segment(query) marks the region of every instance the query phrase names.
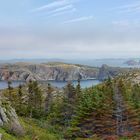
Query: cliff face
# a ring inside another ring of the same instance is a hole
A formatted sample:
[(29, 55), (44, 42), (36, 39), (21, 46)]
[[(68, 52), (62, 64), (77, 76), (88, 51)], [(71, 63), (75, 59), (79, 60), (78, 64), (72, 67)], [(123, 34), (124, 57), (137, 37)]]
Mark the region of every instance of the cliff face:
[(112, 67), (103, 64), (101, 68), (89, 67), (91, 66), (78, 65), (70, 64), (60, 63), (56, 62), (58, 63), (37, 64), (23, 63), (10, 64), (0, 65), (0, 80), (25, 81), (33, 80), (44, 81), (49, 80), (62, 81), (75, 80), (79, 79), (79, 78), (84, 80), (94, 78), (101, 80), (104, 80), (108, 78), (109, 77), (111, 78), (116, 76), (121, 73), (127, 72), (133, 69), (128, 68)]
[(96, 68), (85, 66), (76, 65), (59, 63), (51, 64), (31, 64), (20, 63), (11, 65), (10, 64), (6, 65), (1, 65), (0, 70), (0, 80), (8, 80), (6, 79), (13, 80), (18, 80), (27, 81), (31, 79), (33, 80), (35, 80), (33, 79), (42, 81), (49, 80), (56, 80), (60, 81), (71, 80), (76, 80), (79, 78), (83, 79), (96, 78), (98, 77), (99, 70), (100, 69)]
[(103, 64), (99, 71), (98, 78), (100, 80), (104, 80), (110, 78), (112, 78), (118, 75), (119, 74), (126, 73), (130, 71), (133, 71), (133, 69), (127, 68), (113, 67), (109, 67), (109, 66), (104, 64), (104, 66)]

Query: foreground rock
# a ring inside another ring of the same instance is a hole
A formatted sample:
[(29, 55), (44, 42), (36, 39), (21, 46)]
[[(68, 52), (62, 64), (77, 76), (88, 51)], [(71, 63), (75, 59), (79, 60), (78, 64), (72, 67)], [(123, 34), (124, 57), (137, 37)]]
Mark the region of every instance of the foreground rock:
[(19, 120), (17, 115), (14, 109), (11, 107), (9, 103), (6, 102), (8, 101), (3, 101), (5, 100), (0, 99), (0, 127), (2, 127), (7, 131), (14, 134), (15, 135), (20, 136), (24, 135), (24, 131), (20, 123), (19, 124)]

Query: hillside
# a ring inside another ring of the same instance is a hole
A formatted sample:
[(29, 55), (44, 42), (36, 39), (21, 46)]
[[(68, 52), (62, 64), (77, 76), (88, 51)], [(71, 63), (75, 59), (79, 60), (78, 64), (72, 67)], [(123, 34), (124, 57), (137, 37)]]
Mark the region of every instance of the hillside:
[(0, 67), (0, 80), (23, 81), (35, 80), (40, 81), (54, 80), (57, 81), (65, 81), (81, 79), (83, 80), (90, 79), (96, 79), (103, 80), (109, 78), (107, 77), (111, 77), (111, 78), (121, 73), (124, 73), (129, 71), (133, 71), (134, 70), (129, 68), (111, 67), (103, 64), (101, 68), (97, 67), (93, 67), (85, 65), (74, 64), (70, 64), (59, 62), (43, 63), (37, 64), (33, 63), (29, 63), (19, 62), (21, 63), (9, 64), (1, 64)]
[(97, 78), (99, 70), (100, 69), (92, 67), (79, 65), (60, 63), (44, 63), (40, 64), (22, 63), (16, 63), (14, 64), (4, 64), (0, 66), (0, 80), (6, 80), (7, 78), (11, 80), (18, 80), (25, 81), (29, 81), (29, 79), (35, 79), (39, 81), (54, 80), (58, 81), (73, 80), (77, 80), (78, 78), (82, 79)]
[[(139, 128), (140, 120), (139, 116), (140, 104), (139, 100), (140, 86), (139, 84), (140, 80), (140, 73), (136, 71), (132, 73), (130, 72), (123, 74), (119, 74), (116, 78), (107, 80), (97, 86), (84, 89), (81, 88), (79, 80), (76, 88), (69, 82), (64, 89), (55, 89), (49, 84), (43, 87), (35, 81), (29, 81), (26, 85), (17, 87), (18, 88), (12, 88), (10, 82), (8, 88), (8, 89), (1, 91), (1, 95), (0, 116), (1, 125), (0, 132), (4, 140), (44, 140), (48, 139), (53, 140), (63, 140), (61, 139), (70, 140), (78, 140), (82, 139), (93, 140), (138, 140), (140, 137)], [(3, 118), (8, 118), (8, 121), (6, 122)], [(5, 123), (6, 125), (11, 127), (5, 127)]]
[(111, 67), (107, 65), (103, 64), (105, 65), (101, 65), (103, 66), (99, 69), (98, 79), (101, 80), (108, 79), (109, 78), (113, 78), (121, 74), (126, 74), (124, 73), (132, 72), (136, 71), (136, 68), (130, 69), (132, 68), (128, 68), (116, 67)]

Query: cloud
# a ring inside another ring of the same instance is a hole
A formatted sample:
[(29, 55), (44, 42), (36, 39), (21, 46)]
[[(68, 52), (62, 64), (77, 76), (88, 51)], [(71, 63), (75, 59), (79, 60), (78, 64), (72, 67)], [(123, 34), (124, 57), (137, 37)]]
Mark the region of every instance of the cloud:
[(118, 21), (113, 21), (112, 24), (116, 26), (123, 27), (129, 27), (130, 24), (129, 21), (125, 20), (120, 20)]
[(41, 17), (42, 15), (46, 17), (47, 16), (48, 18), (51, 17), (59, 16), (65, 14), (72, 13), (76, 11), (77, 11), (77, 9), (74, 5), (74, 3), (78, 2), (79, 1), (81, 0), (59, 0), (55, 1), (46, 5), (42, 6), (38, 8), (36, 8), (30, 11), (33, 13), (36, 12), (34, 13), (38, 12), (41, 13)]
[(136, 1), (134, 3), (123, 5), (115, 8), (118, 9), (122, 9), (135, 8), (139, 6), (140, 6), (140, 2)]
[(75, 7), (71, 4), (69, 5), (67, 5), (53, 10), (49, 12), (49, 14), (53, 14), (64, 11), (73, 9)]
[(140, 48), (140, 39), (139, 41), (140, 36), (139, 32), (135, 33), (130, 31), (120, 32), (114, 31), (108, 31), (111, 29), (106, 29), (106, 31), (102, 29), (96, 29), (84, 27), (82, 26), (78, 31), (75, 27), (65, 30), (64, 27), (60, 28), (53, 29), (40, 31), (32, 32), (26, 32), (20, 31), (22, 32), (15, 31), (18, 29), (16, 29), (12, 31), (4, 31), (4, 30), (0, 32), (0, 58), (15, 58), (13, 57), (20, 58), (44, 58), (48, 57), (69, 58), (91, 58), (116, 57), (121, 57), (125, 55), (127, 57), (135, 56), (139, 56)]
[(53, 14), (50, 14), (48, 17), (47, 15), (48, 18), (58, 16), (65, 14), (76, 12), (76, 8), (73, 8), (69, 10), (65, 10), (60, 12), (60, 11)]
[(140, 11), (140, 2), (138, 1), (136, 1), (130, 4), (128, 4), (121, 6), (113, 8), (111, 9), (113, 10), (117, 10), (117, 12), (122, 13), (139, 13)]
[[(34, 9), (30, 10), (30, 12), (40, 12), (48, 10), (55, 10), (55, 9), (57, 10), (55, 11), (58, 12), (56, 11), (58, 10), (59, 13), (59, 10), (62, 10), (64, 7), (64, 9), (70, 7), (70, 4), (72, 7), (72, 4), (77, 2), (81, 0), (57, 0), (53, 2), (39, 7)], [(56, 9), (57, 7), (58, 9), (57, 9)], [(62, 6), (62, 9), (61, 8)]]
[(53, 2), (42, 6), (31, 10), (31, 12), (38, 12), (51, 9), (56, 8), (60, 6), (63, 6), (68, 4), (71, 2), (68, 0), (57, 0), (59, 1), (55, 1)]
[(63, 22), (63, 24), (73, 23), (81, 21), (85, 21), (88, 20), (93, 19), (93, 16), (84, 16), (86, 17), (81, 17), (69, 20)]
[(121, 30), (122, 31), (127, 29), (128, 30), (134, 30), (132, 31), (139, 30), (140, 28), (140, 20), (138, 19), (135, 19), (131, 20), (117, 20), (112, 22), (112, 25), (118, 29), (116, 30)]

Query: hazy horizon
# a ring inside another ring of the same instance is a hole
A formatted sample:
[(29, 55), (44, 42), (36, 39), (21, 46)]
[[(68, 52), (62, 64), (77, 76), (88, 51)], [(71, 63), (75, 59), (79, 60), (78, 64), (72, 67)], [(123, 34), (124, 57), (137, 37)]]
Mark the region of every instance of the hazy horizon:
[(29, 60), (59, 60), (57, 61), (62, 60), (137, 60), (138, 59), (139, 61), (140, 57), (123, 57), (125, 58), (122, 57), (118, 58), (120, 57), (117, 58), (109, 57), (107, 58), (66, 58), (68, 59), (64, 58), (10, 58), (0, 59), (0, 61), (7, 61), (18, 60), (16, 61), (20, 60), (18, 61), (22, 60), (26, 60), (24, 61)]

